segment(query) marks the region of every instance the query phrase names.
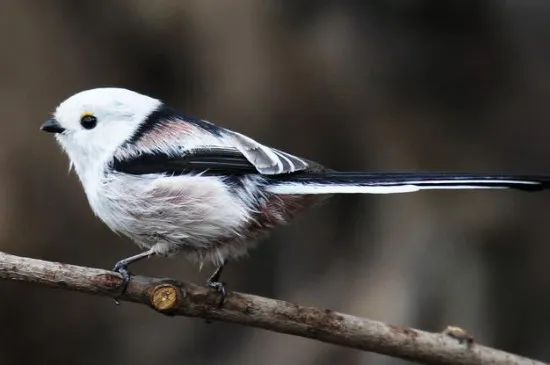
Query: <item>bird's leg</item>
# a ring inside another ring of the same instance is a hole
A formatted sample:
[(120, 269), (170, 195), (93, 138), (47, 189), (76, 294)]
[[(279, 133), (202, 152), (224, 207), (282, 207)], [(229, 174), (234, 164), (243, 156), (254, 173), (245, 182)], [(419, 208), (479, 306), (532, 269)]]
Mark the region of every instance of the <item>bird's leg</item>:
[(117, 262), (114, 267), (113, 270), (121, 275), (123, 279), (122, 288), (120, 295), (124, 294), (126, 292), (130, 279), (130, 273), (128, 270), (128, 265), (129, 265), (145, 258), (147, 258), (156, 253), (154, 251), (151, 247), (151, 249), (133, 256), (123, 259)]
[(207, 283), (206, 281), (207, 286), (211, 287), (217, 290), (220, 295), (220, 299), (219, 306), (221, 307), (225, 301), (226, 295), (226, 283), (219, 281), (224, 268), (227, 263), (227, 260), (224, 260), (216, 269), (212, 275), (208, 278)]

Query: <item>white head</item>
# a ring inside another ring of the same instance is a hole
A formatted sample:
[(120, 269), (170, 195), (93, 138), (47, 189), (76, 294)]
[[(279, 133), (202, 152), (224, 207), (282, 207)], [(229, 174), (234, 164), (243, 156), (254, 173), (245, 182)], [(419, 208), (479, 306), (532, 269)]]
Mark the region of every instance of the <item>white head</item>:
[(57, 108), (52, 119), (42, 125), (42, 130), (56, 134), (56, 138), (69, 157), (81, 179), (90, 170), (103, 167), (112, 157), (115, 150), (126, 141), (130, 139), (147, 117), (162, 104), (159, 100), (123, 88), (97, 88), (78, 93), (63, 101)]

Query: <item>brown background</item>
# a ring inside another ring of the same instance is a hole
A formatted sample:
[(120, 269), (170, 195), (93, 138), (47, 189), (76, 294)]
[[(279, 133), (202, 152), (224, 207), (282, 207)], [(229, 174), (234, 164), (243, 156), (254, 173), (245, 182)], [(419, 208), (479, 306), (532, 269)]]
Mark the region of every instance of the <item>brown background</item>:
[[(117, 259), (136, 253), (138, 248), (112, 233), (92, 215), (75, 175), (67, 175), (68, 162), (51, 137), (37, 130), (59, 102), (77, 91), (98, 86), (122, 86), (153, 95), (180, 109), (250, 135), (259, 140), (338, 169), (373, 170), (438, 170), (549, 173), (550, 97), (550, 3), (542, 1), (359, 1), (345, 0), (137, 1), (27, 1), (6, 0), (0, 4), (0, 250), (20, 255), (109, 269)], [(550, 193), (445, 191), (389, 196), (345, 196), (307, 214), (290, 227), (280, 229), (245, 260), (229, 266), (225, 278), (233, 289), (331, 309), (437, 332), (452, 323), (466, 328), (480, 342), (550, 362)], [(160, 316), (144, 307), (130, 304), (115, 306), (111, 300), (0, 281), (0, 364), (397, 364), (396, 360), (279, 334), (232, 325)], [(152, 259), (133, 268), (140, 273), (202, 281), (209, 273), (179, 259)]]

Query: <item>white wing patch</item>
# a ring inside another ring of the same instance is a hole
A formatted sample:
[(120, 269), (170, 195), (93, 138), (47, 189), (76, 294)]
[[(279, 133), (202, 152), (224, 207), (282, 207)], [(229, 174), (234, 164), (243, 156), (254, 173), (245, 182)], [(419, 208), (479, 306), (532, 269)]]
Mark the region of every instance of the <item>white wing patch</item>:
[(306, 161), (282, 151), (277, 150), (263, 145), (248, 137), (236, 132), (225, 130), (228, 132), (227, 137), (231, 139), (234, 145), (256, 168), (261, 174), (268, 175), (275, 175), (279, 174), (290, 173), (307, 169), (309, 165)]

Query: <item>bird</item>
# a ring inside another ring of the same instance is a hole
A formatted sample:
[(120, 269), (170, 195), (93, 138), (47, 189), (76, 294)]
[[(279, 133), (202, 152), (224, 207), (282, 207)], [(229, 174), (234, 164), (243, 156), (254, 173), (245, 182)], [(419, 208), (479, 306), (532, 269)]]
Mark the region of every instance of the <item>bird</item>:
[(275, 227), (288, 223), (301, 211), (320, 203), (335, 194), (374, 194), (407, 193), (430, 189), (514, 189), (526, 191), (537, 191), (550, 188), (550, 177), (506, 174), (416, 172), (342, 172), (327, 168), (320, 164), (265, 145), (243, 134), (216, 125), (209, 121), (191, 116), (172, 108), (159, 99), (123, 88), (105, 87), (78, 92), (60, 103), (51, 117), (41, 125), (41, 130), (54, 134), (59, 145), (66, 153), (82, 185), (92, 212), (114, 232), (128, 238), (143, 249), (140, 253), (117, 262), (113, 269), (122, 276), (125, 289), (130, 279), (129, 265), (151, 256), (171, 256), (179, 253), (193, 262), (214, 264), (216, 268), (206, 283), (226, 297), (225, 284), (220, 279), (225, 263), (243, 256)]

